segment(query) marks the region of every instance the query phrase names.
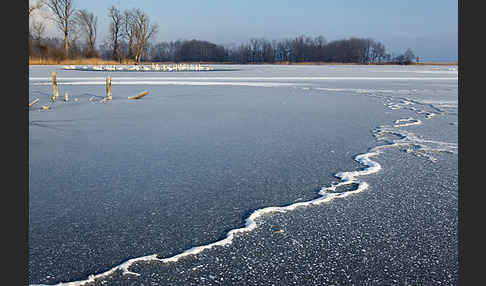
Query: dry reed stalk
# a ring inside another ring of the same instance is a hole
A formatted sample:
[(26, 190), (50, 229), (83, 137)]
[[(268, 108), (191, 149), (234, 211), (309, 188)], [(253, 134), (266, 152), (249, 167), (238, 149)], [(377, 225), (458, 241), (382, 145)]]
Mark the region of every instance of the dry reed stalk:
[(123, 60), (122, 63), (112, 60), (106, 60), (99, 58), (91, 58), (69, 59), (62, 60), (50, 59), (45, 59), (30, 57), (29, 60), (29, 65), (121, 65), (131, 65), (135, 64), (135, 60)]

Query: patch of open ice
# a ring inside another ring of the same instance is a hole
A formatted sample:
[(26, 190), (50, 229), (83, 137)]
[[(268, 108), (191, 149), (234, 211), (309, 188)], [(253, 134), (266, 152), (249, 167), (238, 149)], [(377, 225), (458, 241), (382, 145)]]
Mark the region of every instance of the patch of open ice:
[[(286, 206), (282, 206), (268, 207), (256, 210), (245, 220), (245, 226), (241, 228), (230, 230), (224, 239), (205, 245), (193, 247), (171, 257), (163, 258), (158, 258), (156, 254), (149, 255), (130, 259), (117, 266), (105, 272), (95, 275), (91, 275), (85, 280), (69, 282), (62, 282), (55, 285), (62, 285), (77, 286), (86, 284), (110, 275), (117, 271), (121, 271), (123, 275), (140, 275), (129, 270), (130, 266), (138, 262), (150, 262), (171, 263), (176, 262), (180, 259), (187, 256), (199, 254), (205, 250), (210, 249), (216, 246), (223, 246), (231, 244), (234, 237), (238, 234), (249, 232), (257, 228), (257, 220), (267, 214), (276, 213), (284, 213), (295, 209), (301, 207), (326, 203), (338, 198), (343, 198), (356, 193), (366, 190), (369, 186), (366, 182), (360, 181), (356, 178), (378, 172), (381, 168), (380, 164), (370, 159), (380, 154), (379, 149), (375, 147), (369, 152), (355, 156), (355, 160), (368, 167), (358, 171), (340, 172), (335, 175), (340, 181), (327, 187), (323, 187), (319, 192), (320, 197), (310, 201), (296, 202)], [(355, 189), (339, 193), (332, 193), (337, 187), (354, 184), (359, 186)]]

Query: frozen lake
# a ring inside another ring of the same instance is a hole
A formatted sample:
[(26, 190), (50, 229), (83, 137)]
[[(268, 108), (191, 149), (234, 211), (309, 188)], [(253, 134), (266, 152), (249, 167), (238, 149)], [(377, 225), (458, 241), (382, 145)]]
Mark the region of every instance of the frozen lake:
[[(179, 72), (116, 72), (63, 70), (63, 66), (29, 66), (29, 102), (39, 98), (39, 102), (29, 108), (29, 280), (31, 284), (52, 284), (75, 281), (81, 284), (92, 275), (100, 275), (92, 284), (128, 285), (275, 284), (377, 284), (393, 285), (436, 283), (455, 285), (458, 278), (457, 247), (457, 122), (458, 82), (456, 66), (332, 66), (214, 65), (215, 71)], [(176, 262), (160, 261), (179, 255), (190, 248), (209, 245), (225, 239), (230, 230), (245, 227), (246, 219), (255, 211), (263, 208), (288, 206), (298, 203), (303, 205), (290, 211), (262, 214), (255, 219), (256, 228), (236, 235), (230, 243), (206, 249), (195, 255), (185, 255)], [(51, 104), (51, 110), (40, 110), (52, 94), (51, 74), (54, 70), (57, 74), (60, 99)], [(343, 172), (354, 172), (356, 182), (333, 190), (325, 188), (343, 181)], [(106, 76), (111, 76), (113, 101), (104, 103), (99, 102), (105, 95)], [(320, 205), (309, 205), (304, 202), (326, 197), (334, 198)], [(127, 99), (142, 91), (149, 91), (148, 95), (138, 100)], [(358, 155), (376, 154), (363, 161)], [(126, 265), (128, 259), (144, 258)], [(69, 102), (63, 102), (65, 92), (69, 94)], [(359, 184), (364, 190), (354, 193)]]

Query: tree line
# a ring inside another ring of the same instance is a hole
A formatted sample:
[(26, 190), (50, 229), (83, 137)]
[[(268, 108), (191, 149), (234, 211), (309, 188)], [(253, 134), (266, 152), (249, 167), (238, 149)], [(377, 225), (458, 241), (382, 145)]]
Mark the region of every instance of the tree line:
[(121, 11), (114, 6), (109, 8), (107, 15), (110, 19), (109, 38), (97, 49), (96, 45), (98, 28), (97, 21), (97, 16), (85, 9), (74, 9), (73, 0), (39, 0), (29, 4), (28, 14), (29, 18), (37, 11), (43, 8), (48, 9), (49, 15), (43, 20), (55, 22), (58, 29), (64, 36), (61, 47), (59, 38), (43, 38), (46, 27), (45, 21), (32, 20), (29, 26), (29, 56), (45, 59), (53, 58), (58, 59), (93, 58), (100, 56), (100, 48), (105, 48), (107, 40), (111, 50), (111, 59), (119, 61), (130, 59), (139, 64), (146, 55), (151, 41), (158, 30), (158, 23), (153, 23), (145, 12), (137, 8)]
[(383, 43), (370, 38), (361, 38), (355, 37), (327, 42), (324, 36), (311, 37), (303, 35), (294, 38), (281, 40), (268, 40), (264, 38), (253, 38), (246, 42), (236, 45), (220, 45), (206, 41), (194, 39), (154, 43), (154, 37), (158, 30), (158, 23), (153, 23), (147, 14), (140, 9), (129, 9), (122, 11), (113, 6), (108, 9), (107, 16), (110, 20), (108, 37), (97, 47), (97, 17), (85, 9), (74, 9), (73, 0), (39, 0), (29, 7), (29, 18), (34, 11), (44, 8), (50, 9), (59, 30), (64, 34), (64, 40), (53, 38), (43, 38), (45, 27), (42, 21), (32, 21), (29, 30), (29, 51), (31, 56), (41, 58), (85, 58), (100, 57), (107, 60), (114, 60), (120, 62), (131, 60), (137, 63), (144, 61), (171, 62), (207, 62), (249, 64), (256, 63), (277, 63), (327, 62), (367, 64), (374, 63), (385, 63), (410, 64), (419, 60), (410, 48), (402, 55), (394, 56), (387, 52)]

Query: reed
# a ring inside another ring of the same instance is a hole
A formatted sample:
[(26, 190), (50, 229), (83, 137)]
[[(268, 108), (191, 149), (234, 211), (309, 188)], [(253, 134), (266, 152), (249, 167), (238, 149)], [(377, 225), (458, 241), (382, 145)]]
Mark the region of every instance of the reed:
[(122, 63), (112, 60), (106, 60), (99, 58), (90, 58), (68, 59), (45, 59), (39, 58), (29, 57), (29, 65), (121, 65), (119, 64), (126, 65), (131, 65), (135, 64), (135, 60), (123, 60)]

